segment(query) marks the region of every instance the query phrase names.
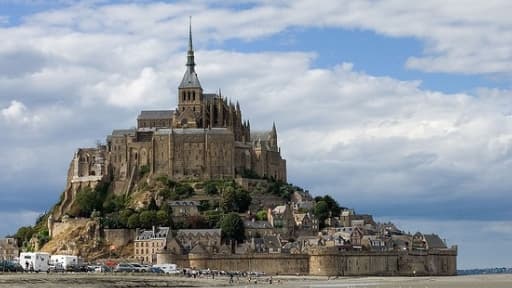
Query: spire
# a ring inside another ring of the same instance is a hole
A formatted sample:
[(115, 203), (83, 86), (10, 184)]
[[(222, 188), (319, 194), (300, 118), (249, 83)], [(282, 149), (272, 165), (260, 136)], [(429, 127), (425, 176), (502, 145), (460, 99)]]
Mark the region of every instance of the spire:
[(276, 125), (275, 127), (275, 122), (274, 120), (272, 130), (272, 134), (277, 136)]
[(191, 19), (191, 15), (189, 18), (189, 39), (187, 57), (187, 63), (186, 65), (189, 72), (194, 72), (195, 68), (194, 56), (194, 52), (193, 48), (192, 39)]
[(201, 88), (199, 80), (195, 71), (194, 51), (193, 48), (192, 39), (191, 16), (189, 19), (189, 36), (187, 56), (186, 70), (179, 88)]

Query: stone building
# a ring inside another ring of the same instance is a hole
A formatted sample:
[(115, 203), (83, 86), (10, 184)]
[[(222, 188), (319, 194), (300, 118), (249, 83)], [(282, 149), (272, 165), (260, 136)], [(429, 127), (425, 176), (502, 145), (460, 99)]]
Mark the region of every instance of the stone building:
[(199, 206), (199, 202), (195, 201), (169, 201), (168, 204), (169, 206), (172, 210), (172, 216), (176, 218), (186, 217), (193, 216), (198, 216), (200, 215), (198, 207)]
[(13, 238), (2, 238), (4, 239), (0, 239), (0, 260), (4, 260), (11, 261), (15, 259), (15, 258), (19, 256), (19, 248), (17, 243), (17, 239)]
[(166, 244), (170, 235), (170, 231), (169, 227), (154, 227), (150, 230), (139, 230), (134, 241), (134, 256), (136, 260), (142, 263), (149, 264), (156, 263), (156, 254), (166, 249)]
[(78, 150), (70, 164), (67, 185), (62, 203), (53, 215), (58, 221), (73, 204), (76, 193), (85, 187), (93, 187), (102, 181), (112, 182), (110, 188), (117, 194), (128, 194), (142, 175), (159, 176), (166, 176), (174, 180), (184, 180), (188, 179), (199, 180), (235, 178), (250, 172), (263, 177), (271, 178), (287, 182), (286, 160), (282, 158), (275, 123), (269, 131), (251, 133), (250, 122), (243, 119), (239, 103), (233, 103), (221, 94), (220, 90), (215, 93), (209, 93), (203, 90), (195, 69), (195, 61), (190, 30), (185, 74), (177, 90), (178, 105), (175, 109), (163, 110), (142, 110), (138, 116), (135, 129), (116, 129), (106, 138), (106, 145), (100, 145), (95, 148), (82, 148)]
[(116, 130), (107, 138), (107, 143), (114, 179), (128, 180), (134, 171), (145, 169), (155, 175), (166, 175), (173, 179), (204, 179), (234, 177), (243, 173), (247, 170), (251, 170), (261, 176), (286, 181), (286, 162), (281, 156), (277, 141), (277, 131), (274, 125), (269, 132), (251, 134), (250, 123), (243, 119), (239, 103), (234, 104), (223, 97), (220, 91), (216, 93), (206, 93), (201, 86), (195, 67), (194, 51), (192, 45), (192, 36), (190, 32), (186, 69), (178, 90), (178, 107), (173, 110), (142, 111), (137, 118), (137, 128), (129, 130)]

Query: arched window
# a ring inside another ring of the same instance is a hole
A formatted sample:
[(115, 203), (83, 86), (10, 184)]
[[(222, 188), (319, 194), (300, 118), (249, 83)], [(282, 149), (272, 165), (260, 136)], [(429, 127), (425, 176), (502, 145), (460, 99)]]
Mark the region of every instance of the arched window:
[(184, 90), (182, 93), (182, 100), (185, 101), (186, 99), (185, 98), (185, 94), (186, 94)]
[(195, 101), (195, 91), (193, 91), (192, 94), (192, 101)]

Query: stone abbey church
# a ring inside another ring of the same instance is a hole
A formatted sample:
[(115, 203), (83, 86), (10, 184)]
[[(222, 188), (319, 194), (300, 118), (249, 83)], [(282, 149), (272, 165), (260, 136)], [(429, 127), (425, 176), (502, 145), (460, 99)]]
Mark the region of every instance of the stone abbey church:
[(142, 110), (137, 118), (137, 128), (115, 130), (107, 138), (106, 145), (101, 145), (95, 148), (81, 148), (76, 152), (69, 169), (65, 198), (72, 198), (78, 189), (85, 186), (92, 186), (108, 176), (113, 180), (114, 192), (129, 191), (133, 176), (144, 169), (153, 175), (166, 175), (174, 180), (198, 179), (234, 178), (248, 172), (262, 176), (287, 181), (286, 162), (281, 156), (277, 141), (277, 132), (274, 124), (270, 131), (255, 133), (251, 133), (249, 121), (243, 120), (239, 104), (234, 105), (219, 93), (207, 93), (203, 91), (196, 71), (191, 30), (189, 36), (186, 70), (178, 89), (178, 107), (173, 110)]

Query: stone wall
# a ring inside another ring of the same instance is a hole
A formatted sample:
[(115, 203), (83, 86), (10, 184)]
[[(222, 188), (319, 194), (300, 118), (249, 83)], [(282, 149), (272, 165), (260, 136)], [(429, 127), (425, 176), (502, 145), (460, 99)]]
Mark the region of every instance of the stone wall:
[(133, 241), (135, 238), (135, 234), (136, 234), (134, 229), (104, 229), (104, 238), (107, 244), (116, 246), (117, 247), (122, 247)]
[(399, 275), (404, 276), (423, 276), (432, 275), (441, 276), (456, 275), (456, 261), (457, 249), (447, 249), (442, 251), (418, 252), (355, 252), (333, 253), (320, 253), (310, 255), (309, 270), (309, 275), (340, 276), (395, 276)]
[(181, 267), (190, 267), (200, 269), (207, 269), (229, 271), (253, 271), (264, 272), (270, 275), (294, 275), (341, 276), (443, 276), (456, 275), (456, 260), (457, 252), (456, 248), (439, 251), (434, 251), (418, 253), (398, 252), (351, 252), (331, 253), (321, 252), (314, 254), (266, 254), (244, 255), (215, 255), (211, 256), (205, 255), (175, 255), (168, 253), (161, 253), (157, 255), (157, 264), (173, 263)]

